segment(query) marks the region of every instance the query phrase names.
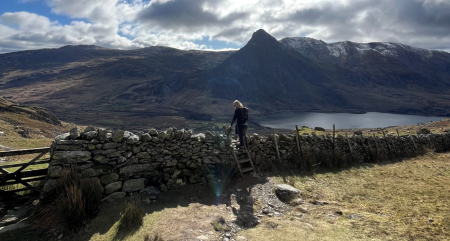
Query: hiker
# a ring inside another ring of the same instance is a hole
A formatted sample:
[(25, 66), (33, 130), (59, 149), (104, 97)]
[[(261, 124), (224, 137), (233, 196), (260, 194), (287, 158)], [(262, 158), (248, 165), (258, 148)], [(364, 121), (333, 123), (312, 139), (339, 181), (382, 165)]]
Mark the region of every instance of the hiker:
[(242, 103), (237, 100), (236, 99), (233, 103), (235, 110), (234, 116), (232, 120), (231, 125), (227, 128), (231, 128), (236, 120), (237, 120), (235, 134), (239, 135), (240, 146), (240, 150), (244, 148), (244, 142), (243, 138), (247, 129), (248, 125), (247, 126), (248, 114), (248, 109), (243, 106)]

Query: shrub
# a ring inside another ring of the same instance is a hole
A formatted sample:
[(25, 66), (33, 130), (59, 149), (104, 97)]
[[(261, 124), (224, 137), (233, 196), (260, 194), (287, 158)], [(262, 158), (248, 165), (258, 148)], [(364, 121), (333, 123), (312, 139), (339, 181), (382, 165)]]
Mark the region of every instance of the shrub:
[(120, 221), (120, 228), (123, 229), (134, 229), (142, 225), (144, 216), (145, 216), (145, 212), (141, 204), (139, 197), (135, 197), (130, 200), (127, 203), (125, 207), (124, 213)]
[(75, 232), (86, 225), (87, 222), (95, 216), (100, 207), (101, 197), (101, 193), (98, 188), (98, 184), (94, 179), (88, 178), (83, 178), (76, 172), (74, 166), (61, 172), (61, 177), (53, 190), (48, 193), (44, 194), (42, 201), (35, 211), (33, 227), (51, 232)]

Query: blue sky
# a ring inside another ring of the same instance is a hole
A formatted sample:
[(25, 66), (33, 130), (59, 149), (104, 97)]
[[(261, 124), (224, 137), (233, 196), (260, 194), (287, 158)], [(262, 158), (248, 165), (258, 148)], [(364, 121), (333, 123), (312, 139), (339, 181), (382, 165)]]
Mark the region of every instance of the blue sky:
[(110, 48), (125, 49), (140, 48), (159, 45), (183, 49), (219, 50), (238, 49), (245, 45), (255, 30), (263, 29), (276, 38), (305, 36), (332, 42), (348, 40), (355, 42), (396, 42), (422, 48), (450, 51), (450, 1), (444, 0), (313, 0), (151, 0), (2, 0), (0, 11), (0, 53), (32, 49), (60, 47), (66, 45), (91, 44)]

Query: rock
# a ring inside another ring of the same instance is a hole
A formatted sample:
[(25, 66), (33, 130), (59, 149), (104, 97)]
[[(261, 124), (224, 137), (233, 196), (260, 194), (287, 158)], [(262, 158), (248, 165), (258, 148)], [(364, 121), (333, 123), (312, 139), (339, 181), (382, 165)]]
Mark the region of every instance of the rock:
[(290, 203), (294, 205), (299, 205), (303, 204), (303, 200), (300, 198), (298, 198), (294, 200)]
[(284, 184), (280, 184), (276, 186), (276, 188), (275, 192), (277, 196), (281, 201), (285, 202), (289, 202), (293, 199), (298, 197), (301, 193), (301, 191), (290, 185)]
[(106, 185), (117, 181), (119, 179), (119, 175), (116, 173), (113, 173), (109, 174), (101, 176), (100, 180), (102, 184)]
[(167, 186), (164, 184), (162, 184), (158, 187), (160, 187), (160, 191), (163, 192), (167, 192), (168, 190)]
[(100, 141), (105, 141), (107, 140), (107, 136), (108, 132), (107, 130), (98, 130), (98, 133), (96, 139)]
[(112, 133), (112, 137), (111, 138), (113, 142), (121, 142), (124, 137), (124, 131), (122, 130), (117, 130)]
[(79, 127), (76, 127), (70, 130), (70, 138), (71, 140), (75, 140), (79, 138), (81, 133), (81, 131)]
[(97, 130), (94, 126), (90, 125), (88, 127), (87, 126), (83, 132), (84, 133), (86, 133), (92, 131), (97, 131)]
[(88, 131), (90, 132), (86, 132), (85, 135), (87, 140), (92, 140), (96, 138), (98, 134), (98, 132), (96, 131)]
[(146, 133), (142, 135), (141, 138), (142, 142), (150, 142), (152, 139), (151, 135), (147, 133)]
[(320, 131), (325, 132), (325, 129), (321, 127), (315, 127), (314, 130), (316, 131)]
[(309, 210), (305, 207), (302, 207), (298, 210), (303, 213), (307, 213), (308, 211)]
[(57, 238), (58, 240), (62, 239), (63, 235), (62, 232)]
[(103, 199), (102, 200), (102, 201), (116, 199), (123, 198), (127, 195), (126, 194), (125, 192), (116, 192), (114, 193), (113, 193), (109, 195)]
[(204, 235), (203, 235), (196, 237), (196, 240), (208, 240), (208, 237)]
[(128, 137), (127, 142), (129, 144), (133, 144), (139, 141), (139, 136), (137, 135), (131, 134), (133, 135), (131, 135)]
[(21, 222), (19, 223), (18, 223), (10, 225), (4, 227), (0, 227), (0, 234), (4, 234), (4, 233), (18, 229), (24, 228), (30, 226), (30, 224), (25, 222)]
[(62, 167), (60, 166), (52, 166), (48, 168), (48, 170), (47, 175), (51, 178), (55, 178), (60, 177), (60, 172), (62, 169)]
[(131, 192), (140, 190), (144, 188), (145, 186), (145, 178), (142, 178), (138, 179), (131, 179), (124, 181), (122, 189), (122, 192)]
[(362, 131), (356, 131), (355, 130), (354, 135), (359, 136), (363, 135)]
[(103, 194), (104, 190), (103, 185), (101, 183), (99, 178), (97, 177), (93, 177), (91, 178), (83, 178), (80, 180), (81, 182), (86, 181), (86, 182), (88, 181), (93, 183), (94, 185), (94, 190), (92, 190), (101, 194)]
[(122, 187), (122, 181), (117, 181), (106, 185), (104, 188), (104, 194), (106, 194), (106, 195), (117, 191), (121, 189)]
[(48, 179), (45, 183), (43, 187), (43, 191), (46, 192), (48, 192), (54, 189), (58, 184), (59, 183), (57, 179)]
[(81, 162), (87, 161), (91, 159), (91, 152), (87, 151), (55, 151), (53, 154), (52, 158), (52, 162), (55, 161), (58, 163)]
[(70, 135), (69, 131), (68, 133), (64, 133), (59, 135), (55, 137), (55, 141), (65, 140), (69, 139)]
[(430, 134), (431, 133), (429, 129), (423, 128), (422, 128), (418, 130), (417, 133), (418, 135), (422, 134), (427, 135), (425, 134)]
[(153, 166), (150, 164), (139, 164), (135, 165), (131, 165), (120, 168), (119, 172), (121, 175), (130, 176), (136, 173), (144, 171), (149, 171), (153, 170)]
[(351, 214), (347, 216), (349, 219), (360, 218), (362, 218), (362, 216), (357, 214)]
[(202, 182), (202, 180), (200, 176), (196, 175), (192, 176), (190, 176), (188, 180), (189, 180), (189, 183), (198, 183)]
[(153, 137), (157, 137), (158, 136), (158, 132), (154, 129), (150, 129), (148, 133), (149, 135)]
[(140, 152), (136, 154), (136, 157), (140, 159), (146, 159), (150, 158), (150, 154), (146, 152)]
[(106, 150), (111, 149), (113, 149), (117, 148), (117, 143), (113, 142), (109, 142), (111, 143), (104, 143), (102, 147), (102, 149)]

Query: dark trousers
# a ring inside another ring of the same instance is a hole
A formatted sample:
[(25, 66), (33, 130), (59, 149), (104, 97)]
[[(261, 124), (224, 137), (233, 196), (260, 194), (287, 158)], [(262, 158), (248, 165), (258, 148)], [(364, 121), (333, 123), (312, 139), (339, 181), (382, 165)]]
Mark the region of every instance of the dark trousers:
[(244, 145), (244, 141), (243, 139), (246, 132), (248, 126), (246, 125), (237, 125), (238, 134), (239, 136), (240, 146), (243, 147)]

